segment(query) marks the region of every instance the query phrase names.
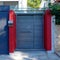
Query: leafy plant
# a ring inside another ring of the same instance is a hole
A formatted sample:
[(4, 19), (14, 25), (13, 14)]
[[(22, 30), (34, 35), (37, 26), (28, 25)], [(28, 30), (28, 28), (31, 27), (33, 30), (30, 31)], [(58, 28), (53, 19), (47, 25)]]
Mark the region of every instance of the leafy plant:
[(60, 25), (60, 4), (58, 3), (54, 3), (56, 4), (51, 4), (53, 5), (49, 4), (49, 7), (51, 10), (52, 15), (55, 15), (55, 24)]
[(60, 13), (60, 4), (56, 3), (57, 4), (49, 4), (49, 7), (51, 11), (52, 15), (56, 15), (57, 13), (60, 14), (59, 11)]
[(39, 8), (41, 1), (42, 0), (27, 0), (28, 7), (29, 6), (33, 8)]

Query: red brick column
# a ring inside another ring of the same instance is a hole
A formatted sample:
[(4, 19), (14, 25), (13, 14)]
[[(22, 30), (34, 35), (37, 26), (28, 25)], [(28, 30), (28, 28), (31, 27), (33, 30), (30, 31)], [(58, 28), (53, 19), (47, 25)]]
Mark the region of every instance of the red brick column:
[(44, 47), (46, 51), (52, 50), (51, 49), (52, 47), (51, 46), (52, 42), (51, 44), (51, 14), (50, 10), (46, 10), (45, 12), (44, 19)]
[(9, 15), (9, 21), (10, 19), (13, 23), (13, 25), (9, 26), (9, 51), (10, 53), (14, 52), (14, 51), (16, 47), (16, 16), (13, 10), (10, 10)]

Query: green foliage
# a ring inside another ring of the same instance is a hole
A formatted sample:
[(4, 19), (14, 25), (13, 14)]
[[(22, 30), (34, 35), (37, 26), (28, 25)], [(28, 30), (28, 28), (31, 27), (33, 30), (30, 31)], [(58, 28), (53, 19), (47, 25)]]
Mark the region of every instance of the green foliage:
[(28, 7), (29, 6), (33, 8), (39, 8), (41, 1), (42, 0), (27, 0)]
[(51, 10), (52, 15), (55, 15), (55, 21), (56, 25), (60, 25), (60, 4), (56, 3), (55, 4), (51, 4), (53, 5), (49, 4), (49, 7)]
[(54, 4), (49, 4), (49, 7), (51, 10), (52, 15), (56, 15), (57, 13), (60, 14), (59, 11), (60, 13), (60, 4), (56, 4), (58, 3)]

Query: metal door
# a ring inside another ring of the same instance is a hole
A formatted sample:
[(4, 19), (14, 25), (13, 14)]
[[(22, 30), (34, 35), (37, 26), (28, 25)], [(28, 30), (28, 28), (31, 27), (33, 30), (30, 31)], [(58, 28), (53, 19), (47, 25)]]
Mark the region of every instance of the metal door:
[(44, 43), (43, 40), (43, 15), (37, 14), (33, 15), (35, 14), (23, 14), (21, 15), (17, 15), (17, 20), (16, 24), (17, 26), (16, 30), (17, 34), (16, 37), (17, 35), (17, 42), (16, 40), (17, 44), (17, 49), (44, 49), (43, 44)]
[(8, 15), (9, 17), (8, 12), (4, 11), (0, 11), (0, 54), (8, 54), (9, 53), (8, 50), (9, 49), (8, 46), (8, 24), (7, 26), (8, 17)]
[(17, 48), (24, 49), (32, 49), (33, 47), (33, 21), (32, 18), (33, 20), (33, 15), (28, 15), (30, 16), (26, 15), (19, 15), (21, 16), (17, 16)]
[(34, 38), (33, 36), (34, 40), (34, 49), (39, 49), (43, 50), (44, 48), (44, 19), (43, 14), (37, 14), (39, 15), (34, 15), (34, 21), (33, 26), (34, 30), (33, 28), (34, 34)]

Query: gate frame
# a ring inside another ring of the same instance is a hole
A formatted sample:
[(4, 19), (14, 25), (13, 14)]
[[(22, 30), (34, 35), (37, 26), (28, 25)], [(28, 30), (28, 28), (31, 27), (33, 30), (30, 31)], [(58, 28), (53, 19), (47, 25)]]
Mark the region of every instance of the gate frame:
[[(52, 18), (51, 11), (49, 9), (45, 11), (44, 18), (44, 47), (47, 52), (50, 53), (54, 52), (54, 44), (53, 46), (54, 42), (51, 40), (55, 40), (52, 38), (52, 24), (51, 20), (52, 22), (51, 16)], [(13, 26), (10, 26), (9, 29), (9, 52), (12, 53), (15, 51), (16, 45), (16, 15), (13, 10), (10, 10), (9, 15), (9, 20), (12, 20), (13, 22)]]

